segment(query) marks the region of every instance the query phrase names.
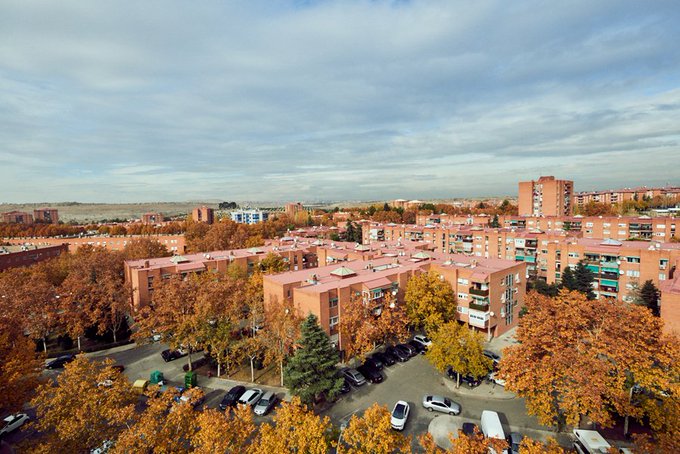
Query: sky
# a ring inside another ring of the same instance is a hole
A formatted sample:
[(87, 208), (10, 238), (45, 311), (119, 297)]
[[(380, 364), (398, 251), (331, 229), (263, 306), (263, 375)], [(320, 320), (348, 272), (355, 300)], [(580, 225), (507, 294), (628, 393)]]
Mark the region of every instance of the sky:
[(517, 194), (517, 182), (549, 175), (574, 180), (576, 191), (643, 185), (680, 184), (680, 1), (452, 1), (169, 1), (0, 0), (0, 202), (139, 202), (198, 200), (285, 201), (427, 199)]

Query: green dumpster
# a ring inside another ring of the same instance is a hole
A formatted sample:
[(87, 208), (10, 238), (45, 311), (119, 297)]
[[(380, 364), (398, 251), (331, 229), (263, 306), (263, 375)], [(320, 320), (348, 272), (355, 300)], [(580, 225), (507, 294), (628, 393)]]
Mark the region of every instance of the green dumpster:
[(164, 380), (164, 377), (162, 372), (157, 370), (151, 372), (150, 377), (150, 383), (153, 384), (158, 384)]
[(185, 374), (185, 379), (184, 384), (185, 382), (185, 388), (189, 389), (190, 388), (197, 386), (197, 375), (194, 371), (190, 371)]

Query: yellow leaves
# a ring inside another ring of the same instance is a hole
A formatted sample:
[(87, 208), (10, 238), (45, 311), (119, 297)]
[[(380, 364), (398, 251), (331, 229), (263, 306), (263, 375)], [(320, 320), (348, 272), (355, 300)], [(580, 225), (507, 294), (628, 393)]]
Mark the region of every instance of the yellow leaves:
[(0, 374), (0, 414), (20, 410), (25, 402), (31, 398), (40, 380), (40, 374), (42, 370), (42, 356), (35, 353), (35, 345), (30, 339), (22, 335), (11, 334), (5, 326), (0, 326)]
[(449, 437), (452, 447), (446, 450), (437, 447), (432, 437), (429, 433), (422, 435), (418, 438), (420, 444), (426, 454), (486, 454), (490, 453), (492, 449), (497, 453), (502, 453), (508, 446), (507, 442), (503, 440), (491, 438), (487, 438), (475, 427), (475, 433), (468, 436), (459, 430), (457, 434), (450, 433)]
[(431, 271), (413, 276), (408, 282), (406, 290), (405, 299), (408, 316), (415, 325), (424, 327), (427, 332), (436, 329), (445, 322), (456, 319), (456, 302), (455, 295), (451, 286), (447, 281), (441, 280), (436, 272)]
[(522, 441), (519, 452), (521, 454), (563, 454), (567, 451), (561, 448), (555, 439), (550, 436), (545, 444), (538, 441), (525, 437)]
[(432, 339), (432, 344), (428, 349), (426, 356), (436, 369), (443, 373), (449, 365), (456, 371), (463, 374), (471, 374), (477, 377), (485, 375), (491, 368), (491, 360), (483, 355), (483, 339), (480, 334), (460, 324), (455, 320), (442, 325), (439, 329), (430, 334)]
[(239, 407), (225, 413), (212, 409), (205, 410), (197, 415), (196, 420), (199, 429), (191, 441), (195, 453), (206, 454), (230, 452), (239, 453), (246, 450), (249, 439), (255, 431), (255, 426), (251, 409), (246, 407)]
[(391, 429), (391, 416), (387, 407), (374, 404), (364, 412), (363, 417), (352, 416), (347, 427), (341, 434), (341, 442), (338, 446), (337, 453), (358, 454), (385, 454), (397, 452), (406, 453), (411, 453), (411, 439)]

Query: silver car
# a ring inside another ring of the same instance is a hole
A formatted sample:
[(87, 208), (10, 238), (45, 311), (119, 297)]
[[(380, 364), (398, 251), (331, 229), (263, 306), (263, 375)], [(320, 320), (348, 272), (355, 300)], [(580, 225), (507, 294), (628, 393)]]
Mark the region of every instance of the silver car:
[(261, 397), (257, 403), (254, 408), (254, 413), (259, 416), (267, 414), (274, 406), (278, 401), (278, 397), (272, 391), (268, 391)]
[(264, 392), (258, 388), (252, 388), (254, 389), (249, 389), (239, 398), (238, 403), (239, 406), (243, 406), (254, 407), (262, 396)]
[(461, 407), (458, 403), (454, 402), (447, 398), (442, 396), (430, 395), (426, 395), (423, 399), (422, 403), (423, 407), (430, 411), (438, 411), (443, 413), (447, 413), (451, 415), (458, 415), (461, 411)]

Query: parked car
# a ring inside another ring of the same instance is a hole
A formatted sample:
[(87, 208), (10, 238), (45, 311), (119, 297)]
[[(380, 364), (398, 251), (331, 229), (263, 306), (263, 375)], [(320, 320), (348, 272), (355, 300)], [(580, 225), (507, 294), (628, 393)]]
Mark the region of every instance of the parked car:
[(235, 407), (239, 398), (245, 393), (246, 389), (244, 386), (238, 385), (231, 388), (225, 395), (219, 405), (219, 408), (224, 411), (228, 408)]
[(449, 367), (447, 370), (447, 376), (452, 380), (456, 381), (459, 374), (460, 376), (460, 382), (465, 383), (468, 387), (472, 388), (476, 387), (480, 385), (482, 380), (481, 379), (468, 374), (466, 375), (460, 374)]
[(515, 432), (511, 432), (508, 436), (507, 441), (511, 454), (519, 454), (520, 450), (520, 445), (524, 437), (521, 433)]
[(427, 347), (421, 343), (415, 340), (411, 340), (407, 342), (407, 346), (408, 345), (413, 348), (416, 352), (421, 354), (425, 354)]
[(398, 346), (391, 346), (387, 348), (385, 353), (394, 357), (400, 362), (404, 362), (409, 361), (410, 357), (409, 353), (402, 349), (398, 348), (396, 347)]
[(174, 350), (166, 349), (161, 352), (161, 355), (164, 361), (167, 362), (172, 361), (181, 357), (184, 356), (179, 350)]
[(263, 391), (257, 387), (252, 389), (247, 389), (241, 396), (238, 401), (238, 405), (252, 407), (259, 401), (263, 394)]
[(461, 429), (465, 435), (470, 436), (474, 435), (475, 431), (476, 428), (478, 432), (481, 432), (475, 423), (466, 422), (462, 424), (462, 429)]
[(427, 336), (420, 334), (413, 336), (413, 340), (414, 340), (420, 343), (426, 347), (429, 347), (432, 343), (432, 342)]
[(361, 386), (365, 384), (366, 380), (365, 376), (356, 369), (349, 368), (345, 368), (341, 370), (342, 375), (354, 386)]
[(6, 417), (3, 420), (5, 424), (0, 430), (0, 438), (7, 434), (12, 432), (20, 427), (24, 424), (30, 419), (28, 415), (23, 413), (16, 413), (18, 414), (13, 414)]
[(343, 381), (342, 385), (340, 389), (340, 393), (342, 394), (346, 394), (350, 392), (351, 390), (350, 384), (347, 378), (343, 377)]
[(422, 402), (423, 407), (430, 411), (438, 411), (443, 413), (447, 413), (451, 415), (458, 415), (461, 411), (461, 407), (458, 403), (454, 402), (447, 398), (442, 396), (430, 395), (425, 395)]
[(365, 361), (365, 364), (370, 364), (370, 366), (377, 370), (381, 371), (384, 367), (384, 364), (378, 359), (371, 357)]
[[(181, 403), (187, 403), (191, 404), (195, 408), (196, 408), (205, 402), (205, 395), (201, 393), (200, 397), (196, 397), (188, 392), (180, 396), (179, 401)], [(191, 389), (196, 389), (195, 387)]]
[(371, 356), (371, 359), (378, 359), (385, 366), (391, 366), (395, 364), (397, 360), (394, 356), (385, 352), (386, 353), (376, 353)]
[(404, 343), (402, 344), (398, 344), (395, 348), (400, 349), (406, 353), (410, 357), (412, 357), (418, 354), (417, 350), (409, 344)]
[(492, 372), (488, 377), (489, 381), (494, 383), (500, 386), (505, 386), (506, 382), (505, 380), (498, 378), (496, 372)]
[(63, 355), (56, 358), (46, 364), (46, 369), (52, 369), (63, 368), (65, 364), (66, 364), (76, 359), (76, 355), (72, 354)]
[(381, 372), (372, 366), (371, 363), (366, 363), (356, 369), (360, 373), (368, 380), (372, 383), (381, 383), (384, 378)]
[(254, 414), (261, 416), (266, 415), (278, 402), (278, 398), (276, 394), (270, 391), (262, 396), (254, 407)]
[(395, 405), (392, 411), (391, 416), (391, 427), (396, 430), (400, 431), (404, 429), (406, 423), (410, 412), (410, 408), (408, 403), (400, 400)]
[(499, 363), (500, 363), (501, 357), (497, 354), (489, 350), (483, 350), (483, 352), (484, 356), (485, 356), (493, 361), (493, 366), (495, 370), (497, 368)]

